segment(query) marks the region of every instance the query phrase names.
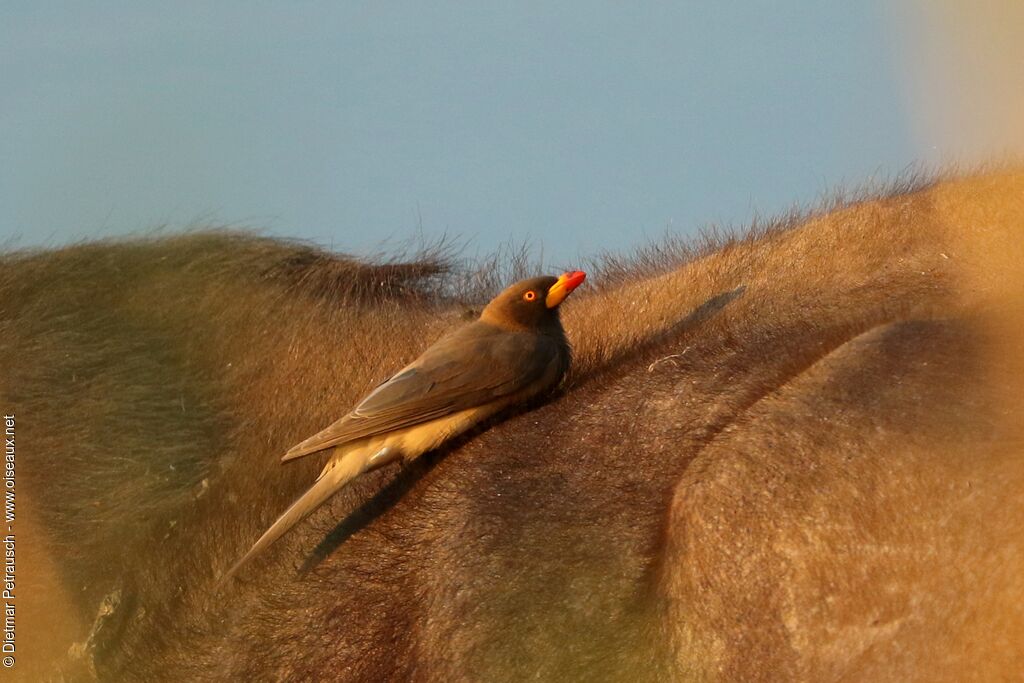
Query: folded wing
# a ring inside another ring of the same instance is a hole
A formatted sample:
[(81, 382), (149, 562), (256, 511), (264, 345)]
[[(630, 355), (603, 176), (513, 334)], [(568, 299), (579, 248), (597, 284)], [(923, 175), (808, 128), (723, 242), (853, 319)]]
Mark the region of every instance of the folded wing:
[(352, 412), (320, 432), (290, 449), (282, 459), (286, 461), (349, 442), (413, 426), (473, 407), (485, 405), (529, 388), (546, 376), (552, 363), (561, 362), (558, 342), (543, 335), (509, 332), (480, 322), (463, 328), (432, 346), (421, 357), (379, 386), (361, 401)]

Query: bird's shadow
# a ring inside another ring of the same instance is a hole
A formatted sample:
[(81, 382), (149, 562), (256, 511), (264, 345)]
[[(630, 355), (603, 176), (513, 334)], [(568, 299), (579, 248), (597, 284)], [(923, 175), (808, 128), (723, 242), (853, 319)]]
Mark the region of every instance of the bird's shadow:
[[(307, 575), (352, 536), (368, 526), (400, 500), (428, 472), (443, 458), (495, 422), (508, 417), (507, 412), (451, 440), (443, 446), (403, 466), (395, 476), (336, 525), (310, 552), (298, 571), (299, 576)], [(671, 326), (640, 345), (632, 347), (628, 357), (636, 357), (672, 337), (688, 330), (716, 314), (730, 302), (744, 294), (746, 287), (741, 285), (733, 290), (721, 293), (709, 299)], [(578, 379), (570, 383), (570, 387), (583, 383), (598, 373), (590, 373), (590, 377)], [(618, 366), (623, 359), (613, 359), (608, 366)]]
[(637, 359), (645, 357), (663, 344), (676, 337), (686, 333), (717, 314), (730, 303), (744, 295), (746, 291), (746, 285), (740, 285), (733, 289), (720, 293), (708, 299), (677, 321), (639, 343), (630, 346), (611, 358), (605, 361), (598, 367), (589, 369), (577, 375), (570, 370), (571, 375), (565, 384), (568, 389), (574, 389), (612, 373), (624, 365)]
[(713, 296), (697, 307), (682, 319), (675, 323), (661, 334), (657, 335), (653, 341), (655, 343), (662, 341), (667, 337), (679, 334), (708, 319), (720, 311), (727, 305), (744, 294), (746, 290), (746, 285), (740, 285), (733, 289)]

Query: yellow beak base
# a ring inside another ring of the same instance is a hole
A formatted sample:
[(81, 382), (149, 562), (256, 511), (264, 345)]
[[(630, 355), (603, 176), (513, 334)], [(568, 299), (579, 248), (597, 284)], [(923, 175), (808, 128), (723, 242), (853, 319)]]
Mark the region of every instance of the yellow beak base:
[(561, 304), (568, 295), (585, 280), (586, 274), (582, 271), (571, 271), (565, 273), (559, 277), (555, 284), (551, 286), (545, 300), (545, 305), (549, 308), (554, 308)]

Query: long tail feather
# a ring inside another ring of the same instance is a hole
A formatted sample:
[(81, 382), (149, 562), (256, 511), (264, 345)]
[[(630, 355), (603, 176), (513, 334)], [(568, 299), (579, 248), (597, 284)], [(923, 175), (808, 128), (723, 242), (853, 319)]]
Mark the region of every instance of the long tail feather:
[(286, 462), (332, 448), (338, 444), (330, 441), (326, 441), (318, 434), (290, 448), (281, 459), (282, 462)]
[(252, 548), (219, 579), (218, 585), (223, 584), (250, 560), (268, 547), (299, 522), (327, 501), (348, 483), (366, 470), (372, 459), (363, 453), (350, 453), (339, 460), (330, 462), (320, 475), (315, 483), (292, 504), (256, 542)]

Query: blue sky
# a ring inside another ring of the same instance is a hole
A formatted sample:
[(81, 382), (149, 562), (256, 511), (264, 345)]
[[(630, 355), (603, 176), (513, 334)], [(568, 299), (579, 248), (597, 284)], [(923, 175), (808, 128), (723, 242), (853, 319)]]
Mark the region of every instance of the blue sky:
[(914, 137), (901, 88), (901, 33), (880, 4), (828, 2), (682, 3), (562, 3), (380, 3), (376, 2), (208, 3), (5, 3), (0, 30), (0, 239), (16, 236), (16, 245), (57, 245), (68, 241), (206, 221), (249, 226), (354, 253), (375, 252), (384, 240), (448, 235), (468, 241), (472, 250), (487, 251), (502, 243), (530, 241), (558, 264), (602, 251), (622, 251), (672, 232), (688, 234), (709, 223), (744, 224), (756, 212), (771, 214), (813, 200), (834, 187), (897, 174), (914, 161), (931, 161), (943, 151), (926, 149)]

